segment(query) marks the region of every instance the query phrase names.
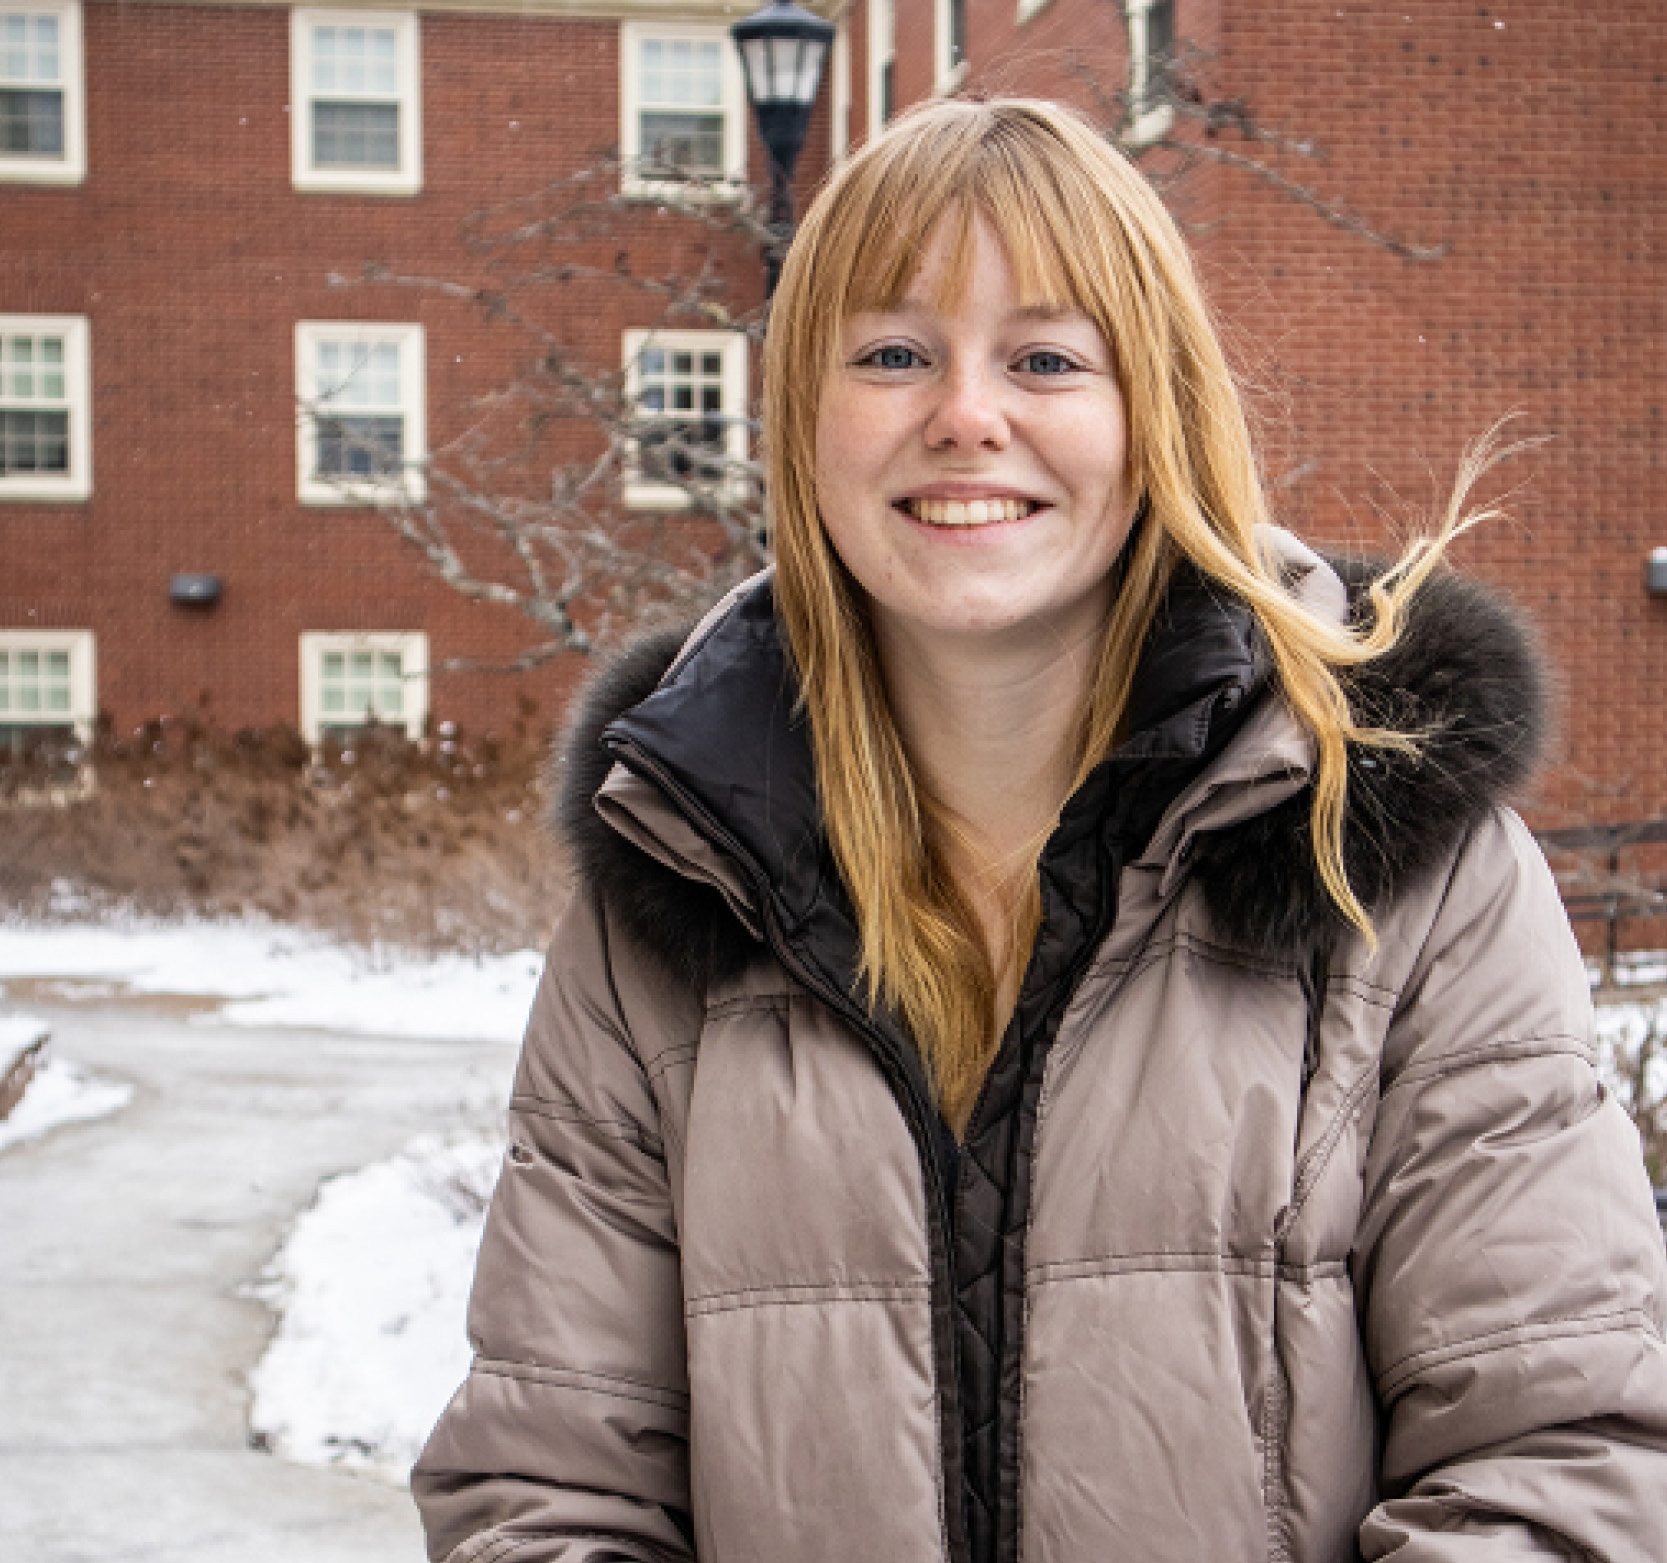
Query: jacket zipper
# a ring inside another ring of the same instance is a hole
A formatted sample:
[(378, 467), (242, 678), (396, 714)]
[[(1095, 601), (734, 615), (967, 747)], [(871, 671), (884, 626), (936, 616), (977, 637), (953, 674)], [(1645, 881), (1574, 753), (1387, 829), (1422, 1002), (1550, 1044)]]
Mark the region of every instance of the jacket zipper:
[[(960, 1470), (960, 1356), (953, 1315), (954, 1292), (948, 1197), (935, 1143), (934, 1109), (924, 1100), (890, 1040), (874, 1023), (866, 1010), (797, 955), (782, 932), (768, 892), (751, 876), (768, 946), (790, 976), (855, 1029), (870, 1044), (914, 1141), (926, 1184), (928, 1219), (936, 1226), (938, 1259), (932, 1281), (948, 1308), (947, 1349), (949, 1376), (947, 1388), (940, 1386), (940, 1402), (946, 1409), (940, 1463), (955, 1439), (955, 1470)], [(748, 859), (737, 841), (666, 772), (631, 743), (604, 739), (605, 746), (621, 763), (660, 790), (720, 853), (739, 866)], [(965, 1552), (965, 1537), (958, 1550), (960, 1483), (953, 1492), (944, 1471), (943, 1496), (946, 1557), (952, 1560)], [(939, 1308), (931, 1309), (931, 1329), (937, 1337)]]

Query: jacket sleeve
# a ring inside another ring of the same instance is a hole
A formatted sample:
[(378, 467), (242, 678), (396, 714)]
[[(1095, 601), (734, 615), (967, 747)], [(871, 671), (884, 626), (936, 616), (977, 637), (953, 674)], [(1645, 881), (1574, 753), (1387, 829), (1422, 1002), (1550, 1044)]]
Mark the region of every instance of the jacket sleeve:
[(1667, 1558), (1667, 1258), (1633, 1127), (1593, 1074), (1591, 1008), (1586, 976), (1546, 863), (1520, 821), (1504, 813), (1480, 826), (1460, 853), (1389, 1028), (1354, 1261), (1363, 1336), (1383, 1416), (1382, 1499), (1360, 1530), (1362, 1556), (1406, 1563), (1503, 1563), (1503, 1559), (1575, 1558), (1637, 1563)]
[[(509, 1110), (509, 1146), (480, 1249), (468, 1314), (475, 1355), (471, 1372), (431, 1435), (411, 1480), (435, 1563), (656, 1563), (690, 1558), (687, 1379), (677, 1236), (658, 1109), (629, 1021), (657, 996), (614, 970), (606, 918), (579, 894), (556, 934), (529, 1021)], [(667, 994), (673, 1024), (690, 1005)], [(668, 1024), (663, 1006), (648, 1024)]]

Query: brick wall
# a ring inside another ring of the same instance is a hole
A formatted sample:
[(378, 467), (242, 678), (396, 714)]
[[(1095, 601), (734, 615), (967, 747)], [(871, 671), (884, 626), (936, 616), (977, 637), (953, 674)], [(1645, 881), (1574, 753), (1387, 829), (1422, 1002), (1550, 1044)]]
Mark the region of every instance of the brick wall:
[[(85, 185), (61, 190), (0, 184), (0, 312), (86, 314), (92, 332), (94, 498), (78, 505), (0, 504), (0, 625), (90, 628), (98, 634), (100, 706), (120, 727), (162, 712), (199, 712), (232, 727), (297, 720), (297, 638), (303, 630), (426, 630), (435, 663), (454, 656), (501, 663), (539, 636), (515, 611), (469, 603), (437, 585), (424, 563), (372, 509), (304, 507), (296, 496), (293, 323), (302, 319), (417, 321), (426, 328), (429, 444), (440, 446), (477, 414), (476, 400), (509, 382), (524, 359), (527, 340), (469, 305), (409, 287), (331, 286), (331, 276), (359, 279), (368, 260), (405, 275), (469, 281), (485, 269), (463, 246), (464, 222), (481, 208), (497, 209), (587, 165), (618, 144), (618, 24), (433, 13), (421, 21), (424, 188), (414, 199), (300, 193), (290, 185), (288, 12), (282, 9), (93, 3), (84, 6), (89, 172)], [(530, 675), (436, 674), (431, 711), (506, 734), (519, 720), (530, 734), (553, 723), (583, 665), (567, 657)], [(655, 322), (659, 310), (621, 285), (573, 283), (537, 293), (553, 335), (603, 368), (618, 369), (622, 329)], [(608, 266), (622, 248), (648, 269), (697, 264), (710, 241), (644, 207), (612, 221), (591, 247), (563, 257)], [(225, 582), (222, 603), (208, 612), (171, 607), (167, 583), (175, 571), (215, 572)], [(741, 302), (759, 298), (759, 258), (743, 246), (718, 244), (715, 254)], [(805, 154), (810, 177), (827, 163), (825, 110)], [(562, 433), (571, 454), (593, 437), (572, 428)], [(759, 178), (765, 157), (754, 139), (750, 167)]]

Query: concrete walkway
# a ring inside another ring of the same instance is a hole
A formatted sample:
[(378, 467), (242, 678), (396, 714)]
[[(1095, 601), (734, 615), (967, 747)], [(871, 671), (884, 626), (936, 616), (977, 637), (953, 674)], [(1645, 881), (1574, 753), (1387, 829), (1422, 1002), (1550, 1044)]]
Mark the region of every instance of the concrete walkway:
[(157, 1003), (62, 1007), (23, 997), (8, 983), (8, 999), (51, 1020), (55, 1055), (137, 1084), (136, 1099), (115, 1117), (65, 1128), (0, 1155), (0, 1558), (53, 1563), (421, 1563), (421, 1533), (407, 1493), (350, 1474), (297, 1467), (248, 1448), (246, 1377), (273, 1328), (267, 1308), (238, 1294), (261, 1270), (323, 1178), (392, 1154), (414, 1135), (479, 1120), (506, 1097), (515, 1050), (499, 1045), (399, 1041), (201, 1026)]

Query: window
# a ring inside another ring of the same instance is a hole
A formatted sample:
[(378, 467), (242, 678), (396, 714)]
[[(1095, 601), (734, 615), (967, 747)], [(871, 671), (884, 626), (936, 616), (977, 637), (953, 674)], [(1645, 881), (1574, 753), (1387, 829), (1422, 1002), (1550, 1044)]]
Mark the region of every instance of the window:
[(422, 737), (428, 713), (428, 642), (426, 634), (406, 632), (332, 633), (308, 632), (300, 636), (301, 730), (306, 741), (315, 744), (347, 736), (371, 723), (401, 728), (411, 741)]
[(739, 481), (734, 465), (747, 460), (746, 388), (746, 336), (735, 331), (629, 331), (624, 342), (627, 392), (636, 414), (636, 437), (626, 484), (626, 503), (638, 508), (679, 508), (690, 504), (701, 489), (732, 495)]
[(1174, 0), (1126, 0), (1130, 48), (1129, 111), (1130, 138), (1138, 143), (1158, 139), (1167, 133), (1173, 123), (1174, 111), (1168, 95), (1168, 73), (1174, 53), (1175, 35)]
[(297, 10), (292, 12), (291, 55), (291, 99), (293, 182), (298, 189), (369, 194), (413, 194), (422, 188), (418, 18), (410, 13)]
[(420, 503), (426, 492), (423, 467), (426, 452), (424, 331), (421, 325), (303, 322), (296, 327), (299, 499), (314, 504)]
[(868, 135), (876, 137), (895, 114), (895, 0), (868, 0), (867, 27), (868, 69)]
[(966, 0), (934, 0), (934, 88), (940, 95), (954, 92), (966, 75)]
[(851, 135), (852, 99), (850, 29), (848, 16), (839, 20), (830, 58), (831, 81), (830, 124), (830, 160), (835, 167), (848, 157)]
[(0, 499), (80, 501), (91, 495), (88, 322), (81, 316), (0, 316)]
[(96, 717), (96, 690), (93, 634), (87, 631), (0, 630), (0, 750), (19, 755), (42, 743), (91, 743)]
[(717, 187), (721, 194), (746, 178), (746, 98), (737, 51), (723, 28), (624, 23), (621, 27), (621, 152), (625, 164), (621, 186), (626, 194), (656, 194), (679, 182), (694, 181), (693, 189)]
[(60, 184), (80, 183), (85, 177), (84, 100), (80, 6), (72, 0), (43, 0), (23, 7), (0, 0), (0, 181)]

